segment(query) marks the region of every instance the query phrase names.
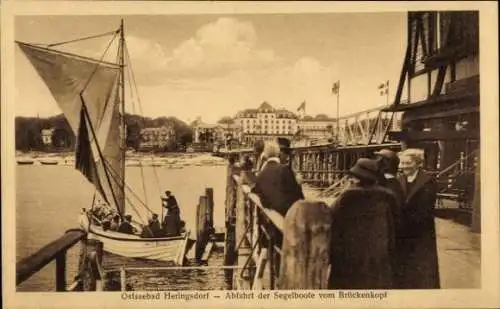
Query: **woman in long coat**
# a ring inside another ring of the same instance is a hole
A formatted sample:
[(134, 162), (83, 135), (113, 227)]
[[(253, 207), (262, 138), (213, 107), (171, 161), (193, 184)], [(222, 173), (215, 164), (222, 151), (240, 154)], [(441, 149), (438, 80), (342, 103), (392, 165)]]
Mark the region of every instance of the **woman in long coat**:
[(423, 159), (423, 151), (416, 149), (407, 149), (401, 153), (400, 167), (403, 173), (399, 178), (404, 192), (405, 199), (400, 211), (399, 227), (396, 233), (396, 241), (397, 263), (396, 278), (398, 289), (440, 289), (440, 284), (434, 212), (437, 192), (437, 183), (435, 178), (425, 173), (422, 169)]

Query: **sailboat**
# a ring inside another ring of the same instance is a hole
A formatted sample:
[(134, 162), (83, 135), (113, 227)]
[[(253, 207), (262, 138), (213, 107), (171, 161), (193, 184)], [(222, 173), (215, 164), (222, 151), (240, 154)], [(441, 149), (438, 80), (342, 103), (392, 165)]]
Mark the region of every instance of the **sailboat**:
[[(124, 25), (122, 20), (119, 29), (108, 33), (55, 44), (33, 44), (15, 41), (48, 88), (62, 111), (77, 139), (75, 154), (75, 166), (95, 188), (96, 194), (124, 220), (127, 205), (135, 211), (142, 223), (135, 221), (136, 226), (144, 225), (148, 221), (143, 219), (137, 209), (140, 205), (153, 214), (148, 206), (137, 197), (125, 181), (125, 154), (127, 149), (125, 138), (126, 129), (124, 120), (125, 110), (125, 68), (132, 70), (124, 33)], [(88, 238), (102, 241), (104, 250), (124, 257), (173, 262), (181, 266), (184, 262), (190, 233), (186, 230), (172, 237), (144, 238), (136, 234), (128, 234), (112, 231), (89, 219), (87, 228)], [(85, 40), (106, 36), (113, 36), (99, 60), (59, 50), (53, 47)], [(104, 61), (105, 56), (112, 44), (118, 38), (117, 62)], [(128, 71), (130, 84), (136, 81), (131, 71)], [(126, 193), (130, 193), (138, 202), (129, 197)]]

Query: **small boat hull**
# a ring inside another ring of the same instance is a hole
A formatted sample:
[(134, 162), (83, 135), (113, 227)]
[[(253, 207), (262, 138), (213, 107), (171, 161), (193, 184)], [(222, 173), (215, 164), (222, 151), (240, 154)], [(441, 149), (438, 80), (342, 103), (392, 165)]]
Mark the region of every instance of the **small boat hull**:
[(56, 161), (41, 161), (41, 164), (44, 165), (58, 165), (58, 162)]
[(34, 163), (34, 161), (20, 160), (18, 160), (17, 163), (19, 165), (33, 165)]
[(108, 252), (125, 257), (145, 259), (169, 262), (173, 262), (177, 265), (183, 265), (186, 253), (189, 236), (189, 231), (177, 237), (153, 238), (142, 238), (139, 236), (120, 233), (112, 231), (103, 231), (101, 227), (92, 226), (88, 234), (88, 238), (98, 240), (103, 243), (103, 249)]

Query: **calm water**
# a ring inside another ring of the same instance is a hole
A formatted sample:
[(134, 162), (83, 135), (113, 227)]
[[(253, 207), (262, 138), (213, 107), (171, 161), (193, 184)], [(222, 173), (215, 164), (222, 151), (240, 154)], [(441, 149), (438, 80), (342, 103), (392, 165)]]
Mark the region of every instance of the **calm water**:
[[(94, 191), (92, 187), (79, 172), (70, 166), (30, 165), (32, 166), (17, 166), (16, 183), (16, 256), (18, 261), (31, 254), (50, 242), (63, 235), (66, 230), (76, 227), (80, 209), (91, 205)], [(146, 184), (146, 194), (144, 194), (140, 167), (127, 167), (126, 182), (142, 200), (146, 200), (150, 209), (161, 214), (160, 194), (167, 189), (171, 190), (177, 198), (181, 208), (181, 215), (189, 227), (194, 228), (196, 216), (196, 207), (200, 195), (204, 195), (206, 186), (213, 188), (215, 205), (214, 214), (215, 226), (224, 226), (224, 211), (226, 166), (186, 166), (182, 169), (170, 169), (159, 167), (155, 170), (151, 167), (144, 167), (143, 171)], [(175, 290), (198, 289), (228, 289), (227, 284), (224, 279), (224, 271), (208, 269), (203, 270), (131, 271), (126, 277), (133, 290), (166, 289)], [(51, 263), (38, 273), (19, 286), (18, 291), (53, 291), (55, 287), (55, 263)], [(125, 259), (117, 256), (105, 255), (105, 269), (114, 269), (124, 264), (128, 266), (169, 266), (163, 263)], [(76, 246), (68, 252), (67, 281), (71, 282), (75, 275), (80, 246)], [(219, 247), (213, 254), (209, 265), (222, 265), (223, 249)], [(148, 213), (144, 210), (138, 207), (142, 214)], [(135, 213), (130, 209), (130, 213), (136, 217)]]

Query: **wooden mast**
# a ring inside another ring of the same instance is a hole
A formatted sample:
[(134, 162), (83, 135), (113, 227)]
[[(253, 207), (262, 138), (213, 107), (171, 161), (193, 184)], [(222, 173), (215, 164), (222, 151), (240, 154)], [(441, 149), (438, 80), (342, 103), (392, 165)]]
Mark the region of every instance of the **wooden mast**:
[(121, 102), (120, 111), (121, 115), (120, 119), (121, 123), (121, 143), (120, 147), (122, 152), (122, 166), (121, 166), (123, 173), (121, 181), (121, 190), (122, 194), (120, 203), (124, 212), (125, 210), (125, 171), (126, 149), (127, 151), (126, 142), (126, 135), (125, 112), (125, 62), (125, 46), (124, 25), (124, 21), (122, 17), (120, 27), (120, 58), (119, 62), (120, 68), (120, 92)]

